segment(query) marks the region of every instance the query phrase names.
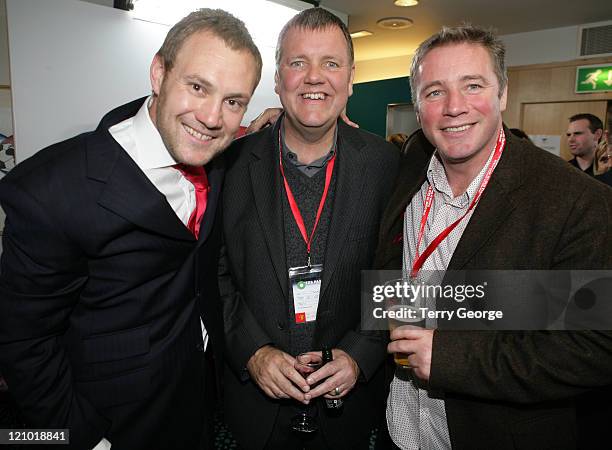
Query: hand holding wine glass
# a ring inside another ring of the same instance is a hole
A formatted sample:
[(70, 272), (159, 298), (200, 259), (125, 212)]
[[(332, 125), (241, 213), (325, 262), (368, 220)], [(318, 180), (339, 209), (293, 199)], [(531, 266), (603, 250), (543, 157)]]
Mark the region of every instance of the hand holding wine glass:
[(265, 394), (274, 399), (285, 399), (292, 398), (298, 401), (307, 403), (304, 397), (304, 393), (310, 389), (300, 373), (295, 370), (295, 358), (279, 349), (269, 345), (266, 345), (257, 350), (247, 363), (247, 368), (251, 377), (262, 390)]
[(310, 386), (311, 390), (304, 395), (307, 400), (311, 400), (317, 397), (322, 396), (331, 400), (341, 398), (345, 396), (352, 390), (356, 383), (360, 373), (359, 367), (355, 360), (346, 352), (337, 348), (333, 348), (333, 361), (324, 365), (307, 379)]
[[(294, 416), (291, 421), (291, 426), (294, 431), (305, 433), (312, 433), (318, 431), (318, 425), (315, 418), (310, 411), (309, 405), (302, 405), (300, 413)], [(322, 358), (319, 354), (312, 352), (308, 353), (303, 353), (297, 356), (295, 362), (295, 369), (306, 379), (313, 373), (322, 366)]]

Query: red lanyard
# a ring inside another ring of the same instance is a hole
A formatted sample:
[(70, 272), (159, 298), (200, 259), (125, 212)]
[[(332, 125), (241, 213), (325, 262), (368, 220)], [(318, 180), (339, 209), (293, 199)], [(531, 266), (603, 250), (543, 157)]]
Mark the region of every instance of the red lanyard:
[(312, 241), (321, 216), (322, 212), (328, 193), (336, 157), (336, 152), (327, 164), (324, 190), (318, 208), (314, 225), (309, 238), (308, 238), (304, 221), (296, 201), (293, 195), (284, 173), (282, 158), (282, 146), (280, 132), (279, 133), (279, 141), (280, 157), (279, 162), (280, 170), (284, 183), (286, 193), (293, 216), (304, 240), (307, 246), (308, 266), (310, 266), (310, 253)]
[(467, 210), (463, 215), (444, 230), (432, 241), (422, 254), (419, 254), (419, 248), (430, 211), (433, 203), (434, 191), (430, 184), (428, 187), (424, 204), (424, 212), (421, 220), (416, 249), (416, 258), (412, 266), (410, 277), (415, 278), (426, 260), (440, 244), (467, 215), (476, 205), (486, 187), (495, 168), (499, 161), (505, 146), (505, 135), (502, 127), (499, 134), (493, 156), (486, 170), (484, 177)]

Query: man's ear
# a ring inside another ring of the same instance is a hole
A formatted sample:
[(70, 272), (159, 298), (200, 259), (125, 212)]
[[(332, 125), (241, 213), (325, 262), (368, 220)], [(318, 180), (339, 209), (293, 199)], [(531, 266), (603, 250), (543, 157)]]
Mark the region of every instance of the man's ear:
[(275, 81), (274, 91), (278, 96), (279, 94), (279, 84), (280, 82), (278, 70), (275, 71), (274, 81)]
[(348, 97), (352, 96), (353, 92), (353, 85), (355, 73), (355, 66), (354, 63), (351, 69), (349, 82), (348, 93)]
[(500, 112), (504, 112), (506, 110), (507, 102), (507, 94), (508, 88), (507, 83), (503, 90), (502, 94), (500, 98)]
[(155, 95), (159, 95), (163, 82), (166, 72), (164, 63), (162, 58), (158, 53), (154, 57), (150, 67), (150, 79), (152, 90)]

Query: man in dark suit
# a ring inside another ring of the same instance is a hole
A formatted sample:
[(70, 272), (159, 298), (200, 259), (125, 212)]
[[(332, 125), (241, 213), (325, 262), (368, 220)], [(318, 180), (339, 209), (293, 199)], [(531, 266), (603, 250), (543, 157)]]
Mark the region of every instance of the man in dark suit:
[[(405, 269), (418, 280), (425, 270), (514, 269), (611, 269), (612, 190), (571, 168), (565, 162), (512, 135), (501, 123), (507, 92), (503, 44), (489, 32), (478, 27), (445, 28), (421, 44), (414, 57), (411, 75), (412, 96), (423, 132), (412, 138), (401, 164), (397, 184), (382, 223), (376, 266), (382, 269)], [(609, 333), (589, 331), (573, 332), (416, 330), (401, 326), (392, 332), (388, 351), (407, 353), (413, 376), (399, 368), (392, 382), (387, 409), (389, 432), (396, 445), (403, 449), (518, 449), (575, 448), (577, 444), (575, 398), (591, 388), (604, 387), (612, 382), (612, 339)], [(590, 412), (607, 413), (590, 403)], [(586, 440), (596, 441), (592, 435), (585, 435)], [(611, 420), (609, 414), (597, 420)]]
[[(354, 69), (352, 44), (346, 27), (337, 17), (318, 7), (298, 13), (284, 28), (278, 39), (276, 87), (285, 111), (272, 127), (237, 141), (227, 153), (233, 161), (224, 186), (224, 231), (226, 251), (220, 285), (224, 305), (227, 351), (224, 379), (225, 417), (240, 446), (247, 449), (335, 448), (342, 449), (367, 448), (371, 429), (380, 418), (383, 387), (380, 367), (385, 357), (385, 339), (380, 334), (360, 332), (360, 270), (371, 267), (380, 218), (392, 186), (399, 152), (380, 138), (337, 122), (351, 92)], [(310, 376), (306, 382), (294, 367), (296, 354), (319, 349), (330, 346), (334, 360)], [(291, 419), (300, 409), (300, 403), (310, 403), (320, 431), (305, 437), (292, 430)], [(345, 405), (329, 414), (320, 396), (328, 400), (342, 399)], [(303, 296), (299, 290), (308, 286), (311, 296)]]
[(97, 129), (44, 149), (15, 168), (0, 184), (0, 200), (7, 216), (3, 239), (2, 272), (0, 279), (0, 368), (30, 427), (69, 429), (71, 449), (192, 449), (207, 445), (204, 431), (211, 421), (206, 400), (215, 381), (204, 354), (206, 348), (218, 361), (222, 354), (223, 338), (217, 278), (217, 265), (221, 235), (217, 210), (224, 168), (216, 156), (232, 141), (261, 73), (261, 56), (242, 22), (222, 10), (201, 9), (187, 16), (171, 29), (151, 65), (152, 96), (122, 106), (105, 115)]

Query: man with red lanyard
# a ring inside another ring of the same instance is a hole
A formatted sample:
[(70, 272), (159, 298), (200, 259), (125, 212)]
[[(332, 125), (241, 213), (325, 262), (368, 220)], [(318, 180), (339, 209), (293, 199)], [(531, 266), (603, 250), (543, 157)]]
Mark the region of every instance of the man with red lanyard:
[[(421, 44), (414, 56), (411, 73), (412, 96), (422, 132), (410, 141), (400, 168), (397, 185), (383, 219), (376, 266), (382, 269), (404, 269), (407, 274), (419, 281), (425, 271), (467, 269), (611, 269), (612, 191), (571, 170), (564, 161), (512, 136), (501, 122), (508, 97), (503, 44), (489, 31), (473, 26), (445, 28)], [(411, 373), (399, 368), (392, 382), (387, 408), (387, 421), (391, 437), (396, 446), (403, 449), (456, 449), (577, 448), (575, 398), (590, 389), (609, 385), (612, 380), (612, 338), (605, 332), (488, 332), (399, 328), (392, 332), (388, 351), (407, 353)], [(593, 433), (579, 436), (581, 441), (594, 440)]]
[[(313, 7), (295, 16), (280, 33), (277, 49), (276, 89), (285, 112), (273, 126), (238, 140), (229, 150), (230, 165), (224, 188), (224, 228), (226, 256), (222, 261), (221, 292), (224, 304), (227, 356), (224, 380), (225, 419), (241, 448), (250, 449), (352, 449), (368, 448), (370, 431), (382, 419), (384, 391), (382, 364), (386, 356), (384, 336), (360, 332), (360, 270), (371, 268), (377, 239), (380, 218), (390, 194), (399, 158), (398, 150), (380, 138), (337, 121), (352, 91), (354, 68), (352, 43), (345, 24), (326, 10)], [(313, 350), (319, 351), (325, 346), (332, 348), (333, 360), (305, 380), (294, 367), (296, 354)], [(309, 402), (319, 430), (308, 435), (292, 431), (291, 419)], [(323, 398), (344, 400), (340, 411), (327, 412)]]

